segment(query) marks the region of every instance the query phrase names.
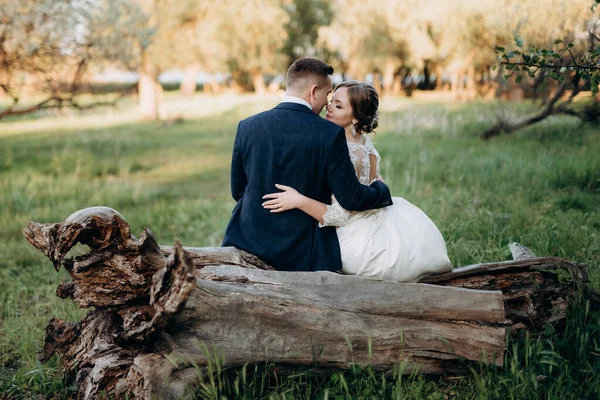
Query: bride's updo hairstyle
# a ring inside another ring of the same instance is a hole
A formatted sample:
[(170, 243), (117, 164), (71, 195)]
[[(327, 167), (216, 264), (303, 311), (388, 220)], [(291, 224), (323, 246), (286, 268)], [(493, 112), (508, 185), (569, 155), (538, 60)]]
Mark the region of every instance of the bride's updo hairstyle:
[(353, 116), (358, 121), (354, 128), (357, 133), (371, 133), (378, 126), (379, 116), (378, 108), (379, 104), (378, 94), (376, 90), (371, 84), (364, 82), (349, 80), (341, 83), (337, 85), (336, 90), (345, 86), (348, 91), (349, 102), (353, 110)]

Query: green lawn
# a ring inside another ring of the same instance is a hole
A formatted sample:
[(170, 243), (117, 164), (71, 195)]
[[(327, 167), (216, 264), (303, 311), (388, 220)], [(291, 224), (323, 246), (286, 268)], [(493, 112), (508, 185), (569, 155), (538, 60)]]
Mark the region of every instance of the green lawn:
[[(50, 115), (0, 123), (0, 398), (36, 398), (40, 395), (66, 398), (71, 390), (57, 372), (57, 359), (41, 365), (35, 361), (35, 352), (41, 348), (44, 328), (51, 316), (76, 321), (83, 315), (72, 302), (59, 299), (54, 294), (57, 284), (69, 277), (62, 271), (57, 274), (48, 260), (25, 241), (21, 231), (29, 221), (59, 222), (78, 209), (96, 205), (110, 206), (123, 214), (137, 236), (148, 226), (162, 245), (178, 239), (188, 246), (219, 246), (234, 202), (229, 195), (229, 160), (237, 122), (244, 117), (275, 105), (277, 98), (233, 97), (213, 98), (198, 96), (191, 106), (175, 98), (168, 98), (172, 115), (183, 107), (186, 121), (172, 126), (136, 122), (134, 110), (101, 111), (84, 115)], [(397, 98), (382, 101), (382, 123), (374, 142), (382, 157), (382, 173), (394, 196), (401, 196), (422, 208), (436, 223), (445, 237), (454, 266), (509, 259), (508, 242), (517, 241), (526, 245), (537, 255), (565, 257), (588, 264), (593, 286), (600, 288), (600, 129), (566, 117), (556, 117), (524, 131), (485, 142), (476, 136), (494, 121), (497, 103), (432, 102)], [(556, 337), (550, 330), (541, 339), (509, 341), (505, 369), (482, 368), (457, 379), (449, 380), (391, 373), (386, 375), (363, 370), (321, 378), (306, 372), (273, 386), (251, 377), (235, 391), (234, 376), (220, 388), (225, 397), (235, 393), (244, 398), (435, 398), (548, 398), (600, 398), (600, 317), (581, 306), (573, 310), (565, 338)], [(532, 105), (509, 105), (505, 111), (520, 116)], [(218, 392), (218, 385), (204, 394)]]

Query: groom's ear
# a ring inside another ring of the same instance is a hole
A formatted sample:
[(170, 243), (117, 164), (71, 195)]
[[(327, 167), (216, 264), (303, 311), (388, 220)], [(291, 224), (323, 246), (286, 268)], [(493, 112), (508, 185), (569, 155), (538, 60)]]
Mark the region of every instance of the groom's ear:
[(315, 97), (316, 92), (318, 88), (318, 85), (315, 84), (310, 87), (309, 97), (312, 99)]

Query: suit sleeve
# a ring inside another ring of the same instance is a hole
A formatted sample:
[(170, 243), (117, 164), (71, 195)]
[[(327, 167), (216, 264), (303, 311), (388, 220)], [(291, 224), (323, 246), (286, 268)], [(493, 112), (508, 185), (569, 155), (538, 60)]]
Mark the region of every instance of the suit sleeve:
[(239, 201), (243, 197), (247, 183), (247, 178), (243, 164), (241, 137), (240, 129), (241, 123), (239, 123), (233, 147), (231, 170), (231, 189), (233, 200)]
[(330, 187), (338, 202), (344, 209), (352, 211), (360, 211), (379, 208), (391, 205), (392, 201), (389, 189), (383, 182), (379, 181), (374, 182), (369, 186), (365, 186), (360, 183), (357, 178), (349, 156), (345, 137), (344, 130), (340, 129), (332, 144), (327, 165), (327, 180)]

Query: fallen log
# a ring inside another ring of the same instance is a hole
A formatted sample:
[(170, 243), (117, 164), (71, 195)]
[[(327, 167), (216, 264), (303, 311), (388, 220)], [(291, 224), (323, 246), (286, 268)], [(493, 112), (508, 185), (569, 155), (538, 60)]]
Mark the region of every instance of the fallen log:
[[(79, 386), (78, 399), (95, 398), (99, 393), (140, 398), (179, 398), (193, 385), (216, 352), (226, 367), (273, 362), (294, 366), (312, 366), (323, 370), (348, 368), (355, 364), (370, 365), (377, 369), (390, 369), (399, 362), (406, 362), (408, 372), (417, 369), (422, 373), (453, 373), (465, 368), (465, 360), (502, 366), (506, 330), (524, 328), (535, 332), (546, 323), (561, 324), (566, 317), (566, 305), (577, 289), (572, 283), (561, 284), (553, 269), (566, 269), (572, 273), (575, 281), (586, 281), (585, 266), (562, 259), (518, 256), (519, 260), (458, 268), (449, 273), (428, 277), (418, 284), (378, 281), (326, 272), (298, 273), (276, 271), (252, 255), (233, 248), (184, 248), (179, 242), (172, 247), (158, 246), (150, 231), (145, 230), (139, 240), (131, 235), (129, 225), (118, 212), (103, 206), (77, 211), (62, 223), (42, 224), (31, 222), (24, 232), (28, 241), (47, 256), (57, 270), (62, 266), (69, 272), (73, 281), (59, 285), (56, 295), (74, 300), (80, 307), (93, 308), (78, 324), (53, 319), (47, 327), (44, 349), (39, 357), (43, 362), (57, 353), (63, 361), (64, 374)], [(75, 258), (68, 257), (69, 251), (77, 244), (87, 245), (91, 252)]]

